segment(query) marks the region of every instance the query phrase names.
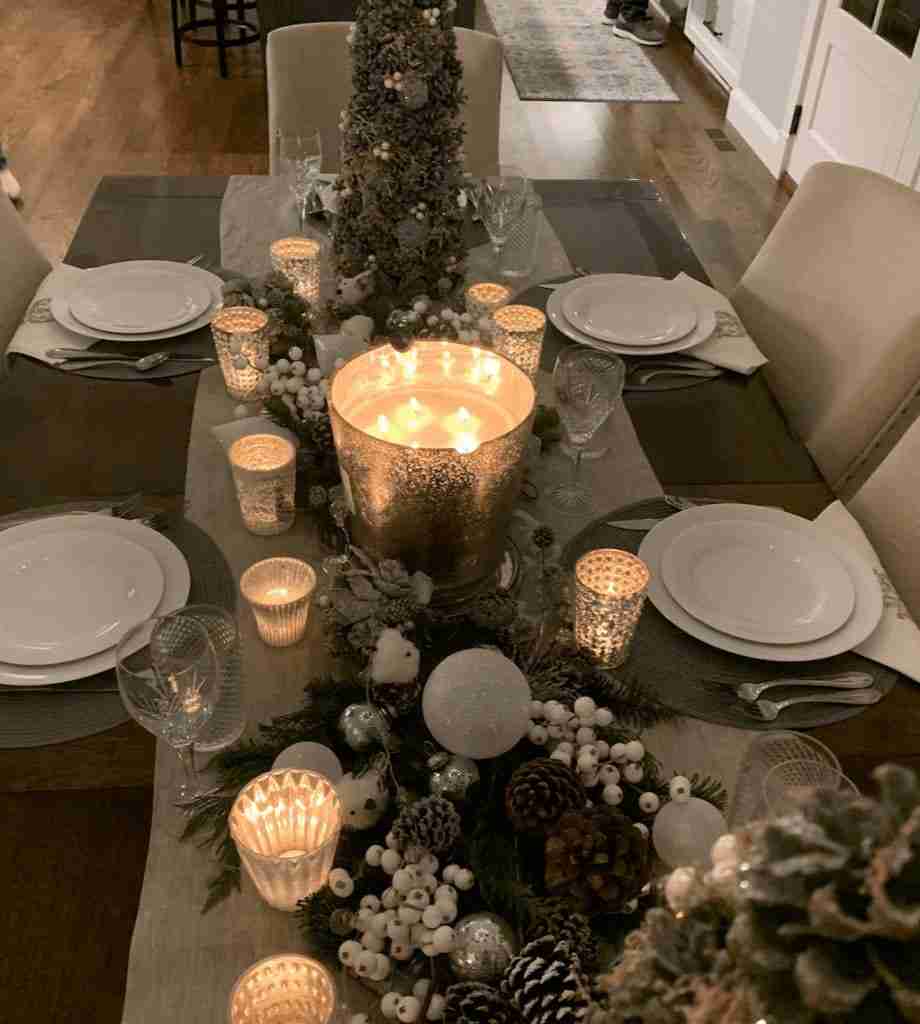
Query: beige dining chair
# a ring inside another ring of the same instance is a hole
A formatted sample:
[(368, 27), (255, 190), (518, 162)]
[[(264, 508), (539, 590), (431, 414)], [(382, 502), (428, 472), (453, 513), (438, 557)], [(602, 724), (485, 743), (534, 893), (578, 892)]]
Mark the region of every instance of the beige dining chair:
[(32, 239), (15, 207), (5, 196), (0, 193), (0, 281), (3, 285), (0, 301), (0, 354), (4, 353), (21, 321), (41, 282), (51, 269), (51, 265)]
[[(341, 168), (339, 118), (351, 95), (351, 51), (346, 39), (352, 22), (328, 22), (286, 26), (269, 32), (266, 53), (268, 93), (268, 120), (270, 136), (270, 162), (273, 172), (277, 158), (274, 141), (278, 132), (295, 133), (298, 127), (307, 124), (314, 126), (321, 132), (323, 148), (323, 172), (336, 173)], [(463, 84), (468, 99), (464, 106), (466, 170), (474, 174), (483, 173), (498, 162), (502, 71), (502, 49), (497, 37), (467, 29), (456, 29), (458, 53), (464, 67)]]
[(745, 326), (769, 360), (764, 372), (790, 426), (805, 443), (831, 487), (841, 496), (851, 495), (917, 413), (920, 368), (920, 194), (881, 175), (843, 164), (821, 163), (811, 168), (731, 298)]

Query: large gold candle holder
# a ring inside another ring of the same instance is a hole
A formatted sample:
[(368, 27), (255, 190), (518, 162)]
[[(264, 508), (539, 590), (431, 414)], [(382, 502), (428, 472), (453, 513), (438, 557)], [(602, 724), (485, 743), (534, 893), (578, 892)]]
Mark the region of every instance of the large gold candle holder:
[(422, 570), (434, 578), (440, 601), (461, 598), (497, 569), (504, 552), (507, 528), (520, 487), (535, 406), (535, 389), (525, 373), (496, 353), (448, 341), (420, 340), (405, 354), (386, 346), (355, 357), (336, 373), (330, 391), (330, 412), (343, 483), (352, 508), (354, 540), (377, 558), (399, 558), (411, 571)]
[(242, 402), (250, 401), (258, 397), (258, 388), (264, 372), (256, 367), (260, 363), (268, 364), (270, 345), (268, 333), (268, 315), (261, 310), (244, 306), (222, 308), (213, 318), (210, 325), (217, 355), (228, 393), (236, 400)]
[(303, 299), (312, 304), (318, 303), (320, 296), (322, 243), (314, 239), (296, 236), (273, 241), (270, 248), (271, 263), (274, 270), (284, 275), (291, 283), (296, 293)]
[(510, 289), (500, 283), (482, 282), (471, 285), (466, 291), (465, 296), (466, 311), (473, 317), (474, 323), (483, 317), (491, 317), (501, 307), (505, 305), (510, 301), (511, 295)]
[(316, 585), (316, 573), (309, 564), (298, 559), (286, 557), (276, 557), (257, 562), (244, 571), (240, 579), (240, 591), (252, 609), (260, 638), (269, 646), (286, 647), (298, 642), (305, 634), (313, 592)]
[(608, 667), (618, 667), (625, 662), (645, 598), (650, 576), (646, 564), (633, 554), (615, 549), (597, 549), (584, 554), (575, 564), (575, 636), (577, 645), (587, 650)]
[(317, 891), (325, 885), (333, 861), (342, 823), (342, 807), (334, 785), (324, 775), (308, 770), (282, 769), (265, 773), (255, 778), (241, 790), (229, 813), (229, 830), (247, 872), (264, 900), (277, 909), (293, 912), (299, 900)]
[(252, 965), (237, 980), (231, 993), (228, 1011), (228, 1024), (328, 1024), (333, 1018), (336, 1006), (335, 984), (330, 972), (316, 960), (298, 954), (283, 954), (269, 957)]
[(546, 321), (545, 313), (535, 308), (522, 305), (507, 305), (496, 311), (493, 316), (495, 327), (493, 342), (495, 350), (507, 358), (535, 380), (539, 367)]
[(242, 437), (233, 443), (228, 454), (243, 521), (248, 531), (260, 535), (274, 535), (286, 531), (293, 524), (295, 515), (295, 485), (296, 449), (289, 440), (270, 434), (255, 434)]

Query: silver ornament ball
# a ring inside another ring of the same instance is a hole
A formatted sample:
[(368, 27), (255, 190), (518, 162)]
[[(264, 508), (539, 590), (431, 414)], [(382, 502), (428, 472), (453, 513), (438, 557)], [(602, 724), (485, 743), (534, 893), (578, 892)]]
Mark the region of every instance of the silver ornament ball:
[(468, 981), (490, 982), (502, 976), (519, 947), (513, 929), (504, 919), (490, 912), (477, 912), (462, 918), (454, 927), (454, 946), (449, 957), (451, 968), (458, 979)]
[(452, 755), (444, 759), (438, 759), (432, 767), (430, 779), (430, 791), (432, 795), (442, 797), (454, 801), (463, 801), (467, 797), (470, 787), (480, 779), (480, 773), (477, 765), (472, 759), (459, 755)]
[(383, 712), (369, 703), (350, 704), (342, 713), (338, 722), (338, 727), (346, 743), (352, 750), (361, 751), (386, 742), (389, 734), (389, 727)]

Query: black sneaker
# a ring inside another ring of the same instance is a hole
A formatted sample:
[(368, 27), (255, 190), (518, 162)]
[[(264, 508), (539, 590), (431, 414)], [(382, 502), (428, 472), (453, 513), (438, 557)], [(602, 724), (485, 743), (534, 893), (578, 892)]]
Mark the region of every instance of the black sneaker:
[(604, 24), (614, 25), (619, 17), (621, 8), (621, 0), (608, 0), (603, 18)]
[(613, 24), (613, 33), (619, 37), (628, 39), (644, 46), (659, 46), (664, 44), (665, 40), (664, 34), (657, 27), (651, 15), (646, 15), (630, 19), (620, 14)]

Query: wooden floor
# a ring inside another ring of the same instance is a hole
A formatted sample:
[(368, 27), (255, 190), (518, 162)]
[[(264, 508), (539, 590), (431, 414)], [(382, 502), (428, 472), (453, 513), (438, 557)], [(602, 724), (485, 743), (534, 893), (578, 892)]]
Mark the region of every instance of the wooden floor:
[[(20, 0), (0, 6), (0, 62), (4, 68), (0, 130), (25, 193), (23, 215), (49, 256), (60, 259), (99, 178), (105, 174), (197, 174), (260, 173), (268, 170), (262, 56), (257, 46), (231, 53), (232, 79), (218, 79), (213, 51), (188, 48), (188, 63), (180, 73), (173, 65), (167, 0)], [(132, 724), (91, 740), (35, 751), (0, 751), (0, 815), (5, 827), (0, 873), (6, 927), (0, 934), (0, 982), (3, 1024), (44, 1021), (116, 1024), (149, 827), (153, 744)], [(724, 120), (725, 97), (693, 62), (690, 47), (676, 34), (665, 49), (649, 54), (683, 100), (681, 104), (612, 105), (596, 103), (520, 102), (508, 75), (504, 82), (502, 154), (534, 177), (573, 178), (638, 177), (655, 179), (715, 284), (726, 291), (739, 279), (788, 199)], [(734, 152), (719, 151), (706, 131), (722, 128), (736, 147)]]

